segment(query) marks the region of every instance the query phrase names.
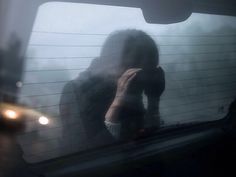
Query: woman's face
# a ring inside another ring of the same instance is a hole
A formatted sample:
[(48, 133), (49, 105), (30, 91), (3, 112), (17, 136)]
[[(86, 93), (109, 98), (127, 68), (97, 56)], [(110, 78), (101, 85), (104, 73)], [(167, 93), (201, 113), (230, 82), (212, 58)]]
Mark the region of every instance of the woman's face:
[(105, 70), (107, 71), (103, 72), (102, 73), (103, 77), (107, 79), (108, 80), (112, 81), (113, 82), (117, 82), (117, 81), (126, 70), (125, 68), (121, 67), (111, 67)]
[(130, 50), (125, 53), (123, 57), (122, 64), (123, 67), (127, 69), (133, 68), (137, 68), (148, 69), (148, 70), (156, 67), (156, 58), (155, 60), (156, 55), (154, 51), (151, 49), (150, 49), (143, 45), (137, 46), (139, 45), (135, 46)]

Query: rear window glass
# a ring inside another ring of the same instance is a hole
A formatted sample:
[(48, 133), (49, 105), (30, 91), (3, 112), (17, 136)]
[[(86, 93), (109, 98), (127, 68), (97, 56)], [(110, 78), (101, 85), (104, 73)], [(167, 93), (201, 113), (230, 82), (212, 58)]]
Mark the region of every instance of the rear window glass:
[[(159, 51), (159, 62), (165, 74), (165, 89), (160, 98), (159, 109), (161, 121), (161, 127), (185, 123), (211, 121), (220, 119), (225, 116), (229, 103), (235, 98), (236, 82), (236, 52), (235, 48), (236, 42), (236, 21), (235, 17), (200, 14), (192, 14), (188, 20), (180, 23), (164, 25), (146, 23), (143, 17), (141, 9), (135, 8), (85, 4), (53, 2), (44, 4), (39, 7), (25, 57), (25, 68), (19, 96), (18, 102), (45, 115), (40, 120), (28, 117), (25, 131), (18, 136), (18, 140), (23, 149), (25, 160), (29, 162), (37, 162), (88, 149), (86, 143), (86, 132), (79, 117), (77, 101), (72, 92), (65, 93), (72, 99), (64, 104), (69, 105), (71, 109), (70, 114), (60, 115), (59, 105), (63, 88), (69, 81), (74, 80), (87, 69), (95, 58), (100, 56), (102, 47), (109, 34), (117, 30), (136, 29), (146, 32), (157, 44)], [(144, 95), (144, 106), (146, 106), (147, 99)]]

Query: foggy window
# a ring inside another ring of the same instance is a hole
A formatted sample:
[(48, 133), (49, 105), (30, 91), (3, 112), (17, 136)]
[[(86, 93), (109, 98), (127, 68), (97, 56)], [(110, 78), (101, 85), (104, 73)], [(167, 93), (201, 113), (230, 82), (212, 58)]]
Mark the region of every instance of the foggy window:
[[(39, 8), (35, 21), (25, 57), (25, 68), (20, 95), (19, 103), (27, 106), (45, 115), (41, 120), (28, 118), (25, 132), (18, 136), (18, 140), (24, 151), (24, 158), (29, 162), (37, 162), (88, 149), (86, 142), (86, 133), (78, 114), (76, 99), (72, 92), (67, 93), (71, 100), (64, 104), (70, 105), (71, 111), (69, 115), (64, 115), (65, 119), (60, 115), (59, 104), (63, 87), (70, 81), (76, 79), (82, 72), (86, 70), (94, 59), (99, 56), (103, 45), (109, 34), (117, 30), (136, 29), (144, 31), (154, 39), (159, 49), (160, 65), (165, 73), (166, 88), (161, 96), (159, 109), (161, 121), (161, 127), (177, 124), (218, 120), (225, 116), (228, 106), (235, 96), (236, 84), (236, 52), (235, 48), (236, 40), (236, 17), (199, 14), (192, 14), (188, 20), (180, 23), (164, 25), (156, 24), (149, 24), (145, 22), (141, 9), (124, 7), (70, 3), (53, 2), (44, 4)], [(66, 136), (62, 134), (67, 123), (69, 132)], [(146, 97), (143, 104), (146, 105)], [(67, 120), (69, 116), (73, 118)]]

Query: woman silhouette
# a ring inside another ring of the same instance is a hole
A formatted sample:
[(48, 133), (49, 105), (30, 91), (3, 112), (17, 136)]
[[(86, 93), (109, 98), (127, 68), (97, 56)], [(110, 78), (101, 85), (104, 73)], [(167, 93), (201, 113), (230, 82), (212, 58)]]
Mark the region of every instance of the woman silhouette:
[[(63, 122), (64, 132), (71, 128), (65, 125), (68, 120), (68, 116), (64, 116), (71, 112), (71, 106), (67, 102), (76, 102), (78, 114), (72, 119), (78, 119), (84, 132), (84, 139), (91, 147), (112, 143), (118, 140), (128, 140), (139, 137), (141, 133), (145, 131), (148, 127), (154, 127), (158, 128), (160, 124), (159, 107), (159, 99), (165, 87), (164, 71), (159, 65), (159, 55), (157, 47), (153, 39), (141, 30), (122, 30), (111, 34), (105, 42), (99, 58), (94, 59), (88, 69), (80, 74), (76, 79), (71, 81), (65, 85), (61, 98), (60, 107), (60, 111)], [(143, 92), (147, 98), (147, 109), (144, 108), (143, 97)], [(69, 98), (66, 93), (73, 92), (75, 95)]]

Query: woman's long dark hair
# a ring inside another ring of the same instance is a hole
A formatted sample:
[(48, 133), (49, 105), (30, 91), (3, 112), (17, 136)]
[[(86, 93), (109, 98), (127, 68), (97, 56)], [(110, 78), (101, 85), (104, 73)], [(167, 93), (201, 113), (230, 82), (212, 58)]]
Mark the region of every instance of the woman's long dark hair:
[(145, 69), (150, 69), (155, 68), (159, 63), (159, 55), (157, 46), (152, 38), (144, 32), (140, 30), (128, 29), (130, 30), (125, 30), (117, 31), (113, 33), (109, 36), (105, 42), (101, 51), (100, 56), (93, 61), (88, 69), (89, 72), (97, 74), (105, 74), (111, 70), (117, 71), (118, 70), (126, 70), (130, 68), (139, 67)]

